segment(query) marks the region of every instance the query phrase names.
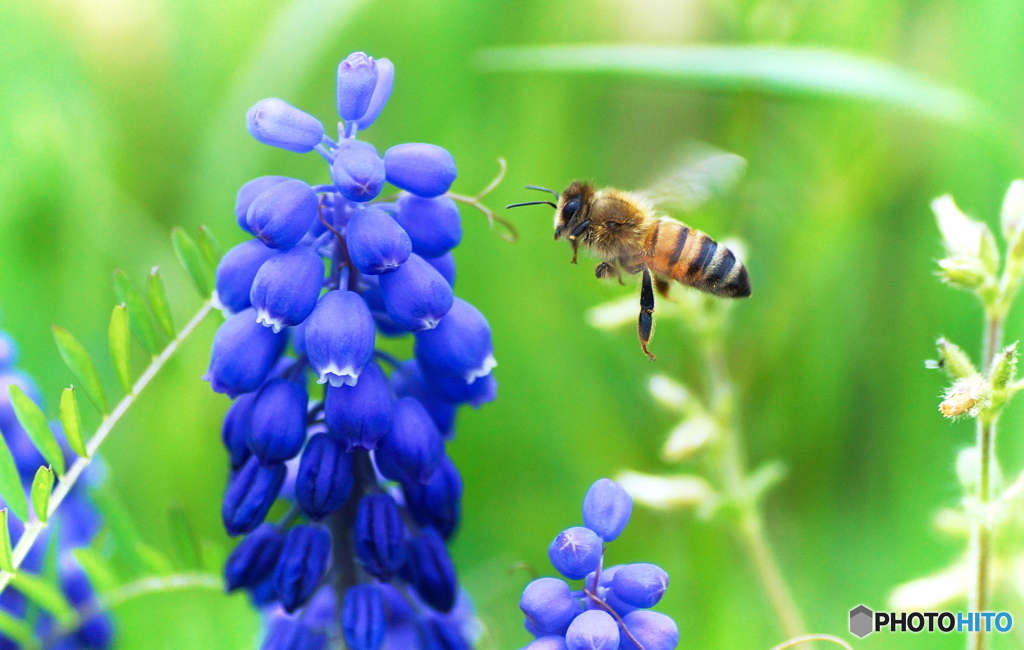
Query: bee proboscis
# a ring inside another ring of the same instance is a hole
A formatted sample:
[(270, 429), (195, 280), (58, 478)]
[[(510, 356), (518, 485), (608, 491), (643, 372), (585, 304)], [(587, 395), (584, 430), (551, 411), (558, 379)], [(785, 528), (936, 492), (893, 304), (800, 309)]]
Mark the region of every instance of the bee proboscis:
[[(595, 269), (597, 278), (620, 278), (623, 272), (631, 275), (642, 274), (638, 334), (643, 352), (653, 360), (649, 347), (653, 326), (654, 290), (667, 297), (672, 280), (721, 297), (742, 298), (752, 295), (747, 269), (729, 248), (717, 242), (704, 232), (659, 213), (656, 206), (680, 195), (671, 188), (694, 190), (694, 172), (707, 173), (708, 161), (716, 162), (719, 167), (742, 165), (742, 158), (720, 152), (702, 160), (703, 167), (690, 166), (670, 175), (660, 183), (643, 192), (628, 192), (613, 188), (599, 189), (587, 182), (575, 180), (561, 193), (537, 185), (528, 188), (552, 193), (558, 201), (532, 201), (508, 206), (547, 204), (555, 208), (554, 239), (566, 239), (572, 244), (574, 265), (580, 247), (602, 260)], [(691, 204), (707, 197), (690, 197)]]

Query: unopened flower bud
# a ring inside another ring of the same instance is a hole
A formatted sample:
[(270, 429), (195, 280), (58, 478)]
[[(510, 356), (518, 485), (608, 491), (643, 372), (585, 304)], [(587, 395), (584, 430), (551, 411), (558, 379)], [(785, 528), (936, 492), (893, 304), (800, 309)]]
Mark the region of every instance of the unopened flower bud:
[(204, 378), (209, 381), (216, 392), (225, 393), (232, 397), (258, 389), (263, 383), (287, 342), (286, 332), (276, 333), (256, 322), (256, 310), (249, 308), (231, 317), (220, 326), (214, 338), (209, 369)]
[(318, 433), (311, 438), (303, 451), (295, 481), (295, 492), (296, 500), (304, 512), (313, 520), (320, 520), (344, 505), (351, 493), (354, 479), (351, 454), (347, 453), (343, 444), (333, 439), (326, 433)]
[(246, 116), (248, 132), (261, 143), (300, 153), (306, 153), (322, 142), (324, 135), (323, 126), (317, 119), (279, 99), (273, 98), (263, 100), (250, 108)]
[(324, 529), (317, 526), (305, 525), (297, 525), (290, 530), (286, 538), (275, 573), (275, 585), (283, 607), (288, 613), (293, 612), (309, 600), (326, 571), (330, 562), (331, 540), (330, 534)]
[(574, 597), (568, 584), (562, 580), (550, 577), (543, 577), (535, 580), (525, 587), (520, 602), (520, 608), (526, 617), (526, 621), (533, 633), (539, 636), (554, 634), (563, 635), (572, 621), (582, 610), (579, 600)]
[(583, 515), (584, 525), (595, 532), (606, 542), (612, 541), (618, 537), (627, 525), (631, 515), (633, 503), (632, 499), (621, 485), (607, 478), (603, 478), (595, 482), (588, 491), (583, 501)]
[(285, 327), (299, 325), (311, 314), (316, 304), (323, 284), (324, 266), (322, 257), (310, 249), (301, 246), (274, 254), (260, 267), (253, 281), (250, 293), (250, 302), (257, 312), (257, 322), (278, 332)]
[(220, 307), (232, 313), (236, 313), (251, 306), (250, 294), (255, 277), (261, 266), (277, 252), (257, 240), (249, 240), (234, 247), (224, 254), (217, 267), (216, 274), (216, 298)]
[(710, 441), (714, 439), (718, 432), (718, 426), (714, 419), (706, 415), (701, 414), (687, 419), (678, 425), (670, 434), (662, 450), (662, 458), (668, 462), (677, 462), (688, 458), (701, 449)]
[(947, 258), (938, 261), (939, 269), (937, 273), (942, 281), (955, 287), (966, 290), (974, 290), (983, 286), (988, 279), (986, 273), (979, 260), (975, 259), (966, 261), (961, 259)]
[(979, 258), (981, 250), (984, 224), (973, 220), (966, 216), (957, 206), (951, 196), (944, 195), (932, 201), (931, 207), (936, 217), (939, 229), (942, 236), (944, 246), (950, 256), (955, 259), (970, 260)]
[(398, 507), (393, 498), (387, 494), (372, 494), (362, 497), (357, 508), (354, 532), (354, 541), (358, 558), (368, 573), (383, 581), (389, 581), (402, 566), (406, 559), (405, 537), (407, 530)]
[(373, 58), (362, 52), (354, 52), (340, 63), (337, 72), (337, 107), (339, 116), (346, 121), (357, 120), (365, 115), (378, 81), (377, 65)]
[(549, 548), (549, 557), (554, 567), (561, 573), (571, 579), (582, 579), (589, 573), (597, 568), (601, 560), (603, 549), (602, 539), (594, 531), (584, 527), (572, 527), (563, 531), (554, 539)]
[(612, 616), (603, 610), (588, 610), (576, 617), (570, 625), (566, 633), (566, 643), (568, 650), (617, 650), (620, 646), (620, 633), (618, 625)]
[(715, 499), (715, 494), (709, 483), (701, 477), (685, 475), (671, 476), (657, 476), (631, 471), (620, 474), (616, 479), (636, 501), (657, 509), (671, 509), (683, 507), (706, 506)]
[(325, 417), (330, 433), (345, 444), (348, 451), (358, 447), (370, 450), (375, 449), (381, 439), (391, 431), (393, 416), (393, 401), (388, 381), (383, 372), (376, 363), (370, 362), (365, 365), (356, 385), (328, 386), (326, 396)]
[(681, 412), (694, 403), (694, 398), (687, 388), (670, 377), (663, 375), (655, 375), (649, 380), (648, 388), (654, 399), (667, 408)]
[(407, 331), (417, 331), (434, 329), (453, 305), (454, 296), (451, 286), (438, 271), (418, 255), (412, 254), (399, 268), (380, 276), (380, 290), (388, 314), (396, 325)]
[(982, 376), (974, 375), (956, 381), (948, 391), (939, 406), (939, 410), (944, 417), (953, 418), (965, 414), (973, 416), (977, 415), (988, 396), (988, 387)]
[(252, 457), (246, 463), (232, 478), (226, 490), (222, 510), (222, 519), (228, 534), (234, 536), (252, 531), (263, 522), (271, 506), (278, 496), (286, 474), (285, 466), (280, 463), (262, 465), (257, 458)]
[(392, 271), (404, 263), (413, 251), (413, 245), (408, 234), (390, 215), (375, 206), (355, 212), (348, 224), (346, 241), (350, 257), (354, 266), (362, 273), (376, 275)]
[(427, 604), (443, 613), (451, 611), (455, 604), (458, 590), (458, 584), (454, 566), (444, 542), (437, 532), (430, 528), (425, 528), (419, 535), (411, 540), (408, 546), (408, 565), (412, 575), (413, 583), (417, 593)]
[(301, 240), (317, 218), (319, 201), (316, 194), (309, 185), (299, 180), (290, 179), (272, 185), (257, 196), (250, 205), (245, 219), (250, 231), (269, 247), (281, 250), (290, 249)]
[(285, 379), (275, 379), (268, 382), (262, 387), (257, 395), (251, 412), (248, 443), (252, 452), (264, 463), (281, 462), (292, 458), (299, 453), (306, 438), (306, 410), (308, 399), (305, 386)]
[(966, 352), (960, 347), (943, 337), (937, 340), (936, 344), (939, 356), (936, 367), (943, 369), (952, 379), (960, 379), (977, 375), (977, 371)]
[(427, 262), (437, 270), (453, 288), (456, 280), (456, 266), (453, 254), (450, 250), (442, 256), (430, 258), (425, 258)]
[(367, 142), (350, 139), (346, 139), (340, 143), (335, 152), (335, 158), (331, 166), (331, 177), (341, 196), (358, 203), (370, 201), (379, 195), (385, 180), (385, 164), (373, 146)]
[(617, 597), (627, 604), (639, 608), (650, 608), (657, 604), (668, 587), (668, 576), (666, 572), (656, 565), (645, 563), (639, 563), (621, 566), (617, 571), (611, 583), (611, 588)]
[(451, 538), (460, 521), (463, 486), (462, 480), (456, 467), (446, 454), (428, 483), (412, 482), (403, 483), (402, 487), (407, 508), (419, 525), (434, 527), (447, 541)]
[(393, 425), (391, 433), (383, 438), (378, 445), (375, 458), (382, 474), (389, 479), (405, 483), (419, 482), (424, 483), (429, 481), (440, 464), (443, 456), (443, 442), (436, 426), (430, 416), (419, 402), (412, 398), (407, 397), (399, 399), (395, 404)]
[(387, 625), (384, 603), (379, 586), (375, 584), (363, 584), (352, 586), (346, 591), (342, 611), (342, 627), (346, 645), (349, 650), (378, 650), (382, 645)]
[(637, 611), (626, 614), (623, 618), (623, 622), (630, 635), (622, 634), (620, 650), (676, 650), (679, 640), (679, 633), (677, 625), (669, 616), (657, 612), (645, 611)]
[(284, 536), (277, 532), (276, 527), (270, 524), (263, 524), (239, 543), (228, 558), (225, 565), (225, 580), (228, 591), (233, 591), (240, 588), (255, 586), (273, 573), (284, 542)]
[(281, 176), (263, 176), (254, 179), (244, 184), (238, 191), (236, 196), (235, 213), (236, 220), (240, 228), (247, 232), (252, 232), (249, 227), (246, 219), (249, 208), (252, 202), (265, 190), (272, 186), (284, 181), (291, 180), (287, 177)]
[(386, 58), (376, 59), (377, 81), (365, 113), (355, 121), (360, 131), (368, 129), (378, 117), (387, 103), (391, 93), (394, 81), (395, 69), (391, 61)]
[(416, 333), (415, 358), (426, 373), (448, 375), (461, 378), (468, 384), (488, 375), (498, 365), (494, 357), (489, 324), (481, 312), (469, 303), (459, 298), (455, 298), (451, 307), (435, 328)]
[(395, 219), (408, 234), (411, 239), (413, 252), (425, 258), (438, 257), (457, 247), (462, 238), (462, 227), (458, 208), (453, 199), (446, 196), (438, 196), (434, 198), (424, 198), (404, 191), (396, 202)]
[(1001, 390), (1006, 388), (1009, 383), (1015, 379), (1018, 359), (1018, 344), (1015, 342), (1006, 347), (996, 355), (990, 373), (991, 381), (993, 390)]
[(408, 143), (393, 146), (385, 152), (384, 159), (387, 180), (395, 186), (421, 197), (430, 198), (439, 196), (447, 192), (457, 176), (455, 161), (449, 152), (437, 145), (421, 143)]

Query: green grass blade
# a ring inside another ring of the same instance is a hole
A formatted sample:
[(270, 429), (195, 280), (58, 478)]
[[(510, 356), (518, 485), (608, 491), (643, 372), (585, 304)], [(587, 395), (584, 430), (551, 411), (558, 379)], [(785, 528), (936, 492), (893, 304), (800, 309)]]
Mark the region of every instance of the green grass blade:
[(88, 577), (95, 590), (100, 594), (104, 594), (116, 588), (119, 584), (115, 572), (104, 558), (94, 550), (90, 548), (78, 548), (71, 551)]
[(38, 519), (44, 522), (48, 520), (49, 515), (48, 510), (50, 498), (53, 489), (54, 481), (54, 473), (49, 467), (39, 467), (33, 481), (31, 491), (31, 500), (33, 509)]
[(631, 45), (580, 45), (495, 48), (481, 51), (476, 59), (479, 67), (490, 72), (544, 72), (608, 74), (674, 82), (694, 87), (723, 92), (755, 92), (786, 96), (819, 96), (864, 100), (886, 104), (934, 119), (958, 123), (970, 123), (989, 116), (989, 110), (976, 99), (960, 91), (925, 79), (914, 73), (883, 61), (823, 48), (762, 45), (647, 46)]
[(82, 387), (86, 394), (100, 412), (105, 414), (107, 410), (107, 403), (98, 372), (92, 359), (81, 344), (66, 330), (58, 326), (54, 326), (53, 331), (56, 344), (64, 362), (81, 383)]
[(131, 393), (130, 349), (129, 342), (129, 316), (125, 305), (116, 305), (113, 310), (108, 331), (110, 352), (114, 368), (121, 384), (126, 393)]
[(205, 298), (212, 294), (214, 286), (214, 276), (212, 267), (196, 243), (181, 228), (177, 227), (172, 230), (172, 241), (175, 252), (179, 260), (193, 281), (201, 295)]
[(42, 411), (36, 403), (30, 399), (18, 385), (12, 384), (9, 388), (9, 394), (16, 417), (36, 447), (58, 475), (63, 475), (65, 470), (63, 453)]
[(82, 429), (79, 409), (73, 386), (63, 390), (60, 401), (59, 410), (59, 416), (65, 437), (74, 451), (81, 457), (88, 457), (88, 451), (82, 435)]
[(141, 550), (144, 544), (129, 515), (115, 493), (106, 485), (90, 492), (96, 506), (101, 514), (112, 539), (115, 565), (122, 570), (121, 576), (131, 578), (147, 574), (149, 565)]
[(156, 334), (142, 295), (124, 272), (118, 269), (114, 273), (114, 287), (117, 300), (126, 306), (129, 317), (129, 322), (132, 332), (151, 356), (157, 355), (159, 349)]
[(176, 333), (168, 303), (166, 288), (162, 278), (159, 272), (159, 267), (153, 267), (149, 275), (147, 285), (147, 295), (149, 304), (155, 316), (157, 321), (167, 335), (173, 338)]
[(0, 509), (0, 569), (9, 572), (13, 572), (13, 567), (12, 546), (8, 524), (9, 516), (8, 508)]
[(206, 225), (200, 225), (197, 230), (198, 234), (197, 236), (199, 246), (205, 258), (211, 267), (215, 269), (219, 263), (220, 257), (220, 246), (212, 232)]
[(0, 435), (0, 496), (13, 513), (23, 522), (27, 522), (29, 517), (28, 502), (22, 486), (19, 472), (16, 463), (3, 435)]
[(202, 549), (197, 536), (188, 519), (186, 512), (180, 503), (176, 502), (168, 508), (168, 521), (174, 552), (182, 569), (202, 569), (203, 565)]
[(54, 616), (60, 626), (69, 625), (75, 618), (75, 610), (66, 599), (60, 589), (53, 584), (35, 575), (26, 573), (17, 573), (10, 583), (20, 591), (31, 601)]
[(39, 646), (32, 627), (29, 623), (22, 619), (15, 617), (6, 611), (0, 610), (0, 633), (17, 643), (19, 648), (38, 648)]

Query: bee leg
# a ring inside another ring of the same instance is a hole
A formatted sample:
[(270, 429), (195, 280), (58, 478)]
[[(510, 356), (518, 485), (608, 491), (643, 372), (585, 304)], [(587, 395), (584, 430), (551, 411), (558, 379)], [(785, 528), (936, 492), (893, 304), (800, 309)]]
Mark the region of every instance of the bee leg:
[(572, 244), (573, 250), (573, 256), (571, 262), (571, 264), (577, 264), (578, 250), (578, 246), (577, 244), (574, 240)]
[[(605, 279), (611, 277), (613, 273), (617, 273), (617, 269), (614, 265), (607, 262), (602, 262), (595, 267), (595, 276), (600, 279)], [(619, 277), (621, 282), (621, 273)]]
[(669, 294), (671, 286), (670, 282), (660, 277), (654, 277), (655, 288), (659, 295), (669, 300)]
[(655, 356), (650, 352), (648, 347), (652, 335), (653, 323), (654, 299), (654, 292), (652, 286), (652, 279), (651, 274), (648, 268), (644, 266), (641, 286), (640, 307), (640, 311), (638, 321), (638, 334), (642, 350), (652, 361), (655, 360)]

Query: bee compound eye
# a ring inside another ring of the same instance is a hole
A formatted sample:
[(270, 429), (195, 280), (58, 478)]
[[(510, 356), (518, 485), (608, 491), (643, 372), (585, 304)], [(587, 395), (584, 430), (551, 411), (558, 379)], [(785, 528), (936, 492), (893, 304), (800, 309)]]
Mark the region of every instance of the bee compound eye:
[(566, 202), (563, 208), (563, 214), (566, 219), (570, 219), (576, 215), (580, 207), (580, 200), (578, 197), (570, 199)]

